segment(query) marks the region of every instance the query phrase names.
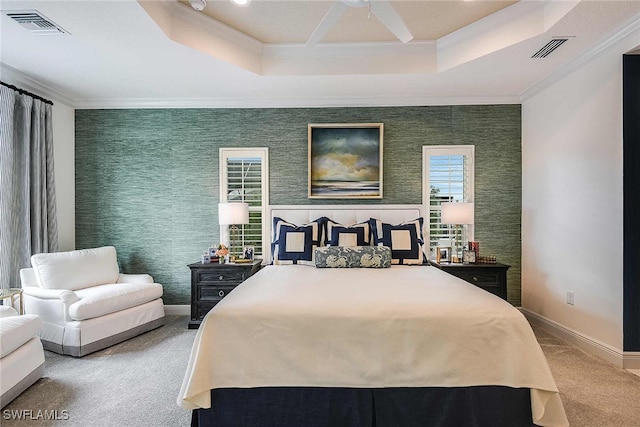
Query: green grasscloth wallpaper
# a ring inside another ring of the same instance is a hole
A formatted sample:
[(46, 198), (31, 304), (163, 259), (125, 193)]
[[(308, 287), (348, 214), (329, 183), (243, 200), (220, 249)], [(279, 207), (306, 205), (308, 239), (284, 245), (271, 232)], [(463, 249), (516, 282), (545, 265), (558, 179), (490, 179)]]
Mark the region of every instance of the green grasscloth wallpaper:
[[(75, 110), (76, 244), (77, 249), (113, 244), (117, 249), (121, 271), (127, 273), (147, 272), (164, 286), (164, 304), (190, 304), (190, 274), (187, 264), (197, 261), (209, 245), (219, 242), (217, 216), (219, 177), (218, 147), (269, 147), (270, 204), (421, 204), (422, 145), (475, 144), (476, 163), (475, 168), (476, 239), (480, 242), (481, 254), (497, 256), (498, 261), (512, 266), (508, 273), (508, 296), (511, 303), (520, 305), (521, 212), (521, 105), (479, 106), (233, 109), (151, 109)], [(307, 124), (312, 123), (367, 123), (384, 122), (384, 198), (380, 200), (311, 200), (307, 198)]]

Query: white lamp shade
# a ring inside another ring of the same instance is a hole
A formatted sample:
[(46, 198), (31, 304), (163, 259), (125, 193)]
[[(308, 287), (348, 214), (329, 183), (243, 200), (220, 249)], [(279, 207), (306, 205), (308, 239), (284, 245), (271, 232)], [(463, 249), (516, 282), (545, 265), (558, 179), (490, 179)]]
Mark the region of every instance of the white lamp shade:
[(463, 224), (474, 224), (474, 204), (471, 202), (443, 202), (441, 205), (441, 223), (446, 224), (462, 225)]
[(249, 205), (246, 203), (219, 203), (218, 207), (219, 219), (219, 224), (225, 225), (248, 224), (249, 222)]

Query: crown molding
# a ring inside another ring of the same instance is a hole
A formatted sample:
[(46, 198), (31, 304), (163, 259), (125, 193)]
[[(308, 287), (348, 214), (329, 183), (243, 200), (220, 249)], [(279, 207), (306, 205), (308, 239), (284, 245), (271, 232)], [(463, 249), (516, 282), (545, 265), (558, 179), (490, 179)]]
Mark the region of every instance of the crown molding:
[(34, 93), (55, 103), (61, 103), (74, 108), (76, 101), (59, 90), (50, 86), (44, 84), (17, 70), (1, 62), (0, 63), (0, 80), (19, 87)]
[(78, 101), (75, 105), (77, 109), (110, 109), (175, 108), (180, 109), (185, 108), (319, 108), (344, 107), (424, 106), (455, 105), (479, 105), (520, 104), (518, 96), (444, 97), (386, 97), (359, 98), (349, 97), (332, 97), (307, 99), (299, 98), (221, 98), (199, 99), (129, 99), (91, 100)]
[(601, 41), (590, 48), (581, 55), (566, 64), (544, 79), (529, 87), (520, 93), (520, 101), (523, 102), (558, 82), (572, 73), (594, 58), (606, 51), (619, 42), (628, 37), (635, 37), (636, 47), (640, 42), (640, 12), (620, 26)]

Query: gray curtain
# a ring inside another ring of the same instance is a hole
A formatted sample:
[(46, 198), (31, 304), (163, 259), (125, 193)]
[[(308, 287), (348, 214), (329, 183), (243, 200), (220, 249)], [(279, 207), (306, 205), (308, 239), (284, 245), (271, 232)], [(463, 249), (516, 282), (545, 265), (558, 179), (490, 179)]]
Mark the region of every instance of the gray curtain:
[(19, 269), (30, 266), (30, 256), (36, 253), (57, 251), (57, 230), (54, 182), (52, 117), (52, 105), (7, 87), (0, 85), (0, 287), (4, 289), (11, 287), (20, 287)]

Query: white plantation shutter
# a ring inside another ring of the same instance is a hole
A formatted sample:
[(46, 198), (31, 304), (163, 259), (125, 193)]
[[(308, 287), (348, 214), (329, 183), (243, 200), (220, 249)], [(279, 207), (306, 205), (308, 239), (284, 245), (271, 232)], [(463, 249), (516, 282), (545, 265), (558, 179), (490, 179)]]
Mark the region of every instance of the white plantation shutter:
[[(254, 246), (254, 256), (262, 257), (266, 250), (265, 246), (268, 240), (264, 238), (266, 207), (268, 203), (268, 149), (264, 148), (241, 149), (233, 148), (220, 148), (221, 175), (220, 184), (221, 188), (220, 197), (220, 202), (244, 202), (249, 204), (249, 224), (239, 225), (237, 234), (233, 235), (232, 250), (232, 255), (240, 256), (244, 246)], [(221, 236), (229, 232), (226, 226), (221, 226)]]
[[(450, 246), (454, 238), (455, 226), (441, 224), (441, 203), (446, 202), (472, 202), (474, 197), (474, 146), (466, 146), (423, 146), (423, 199), (425, 216), (427, 241), (429, 242), (429, 256), (434, 258), (436, 246)], [(461, 241), (464, 245), (468, 241), (473, 239), (473, 226), (463, 226)]]

